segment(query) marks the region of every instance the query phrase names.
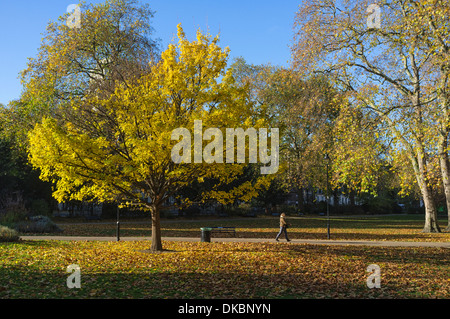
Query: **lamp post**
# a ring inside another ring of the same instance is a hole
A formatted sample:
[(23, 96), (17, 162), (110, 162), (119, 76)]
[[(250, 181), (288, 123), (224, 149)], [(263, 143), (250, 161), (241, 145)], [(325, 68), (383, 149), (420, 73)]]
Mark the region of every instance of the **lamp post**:
[(117, 237), (117, 241), (120, 241), (120, 224), (119, 213), (120, 209), (119, 211), (119, 207), (117, 204), (117, 229), (116, 233)]
[(326, 193), (326, 197), (327, 215), (327, 238), (329, 241), (330, 237), (330, 225), (329, 206), (329, 165), (330, 159), (328, 155), (326, 153), (324, 158), (326, 162), (326, 176), (327, 174), (326, 183), (326, 188), (327, 188)]

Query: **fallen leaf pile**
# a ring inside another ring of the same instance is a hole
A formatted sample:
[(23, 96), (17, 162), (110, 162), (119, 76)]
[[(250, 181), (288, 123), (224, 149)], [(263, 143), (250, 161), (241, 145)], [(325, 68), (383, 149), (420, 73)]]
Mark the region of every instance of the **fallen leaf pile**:
[[(23, 241), (18, 243), (0, 243), (0, 298), (450, 298), (450, 266), (448, 248), (422, 248), (306, 245), (277, 243), (230, 243), (164, 242), (165, 253), (152, 253), (148, 252), (150, 241), (116, 242)], [(70, 264), (79, 264), (81, 272), (81, 289), (68, 289), (66, 283), (69, 274), (65, 271)], [(381, 289), (368, 289), (367, 284), (367, 267), (372, 264), (380, 265), (381, 272)]]

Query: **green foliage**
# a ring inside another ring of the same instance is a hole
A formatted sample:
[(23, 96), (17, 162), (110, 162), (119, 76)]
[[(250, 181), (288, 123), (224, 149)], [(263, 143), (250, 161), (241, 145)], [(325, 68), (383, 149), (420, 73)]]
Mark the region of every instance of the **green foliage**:
[(5, 225), (13, 225), (16, 223), (26, 219), (28, 215), (27, 211), (23, 209), (13, 210), (15, 209), (10, 209), (3, 213), (0, 219), (0, 223), (1, 223)]
[(277, 211), (280, 213), (284, 213), (288, 216), (296, 216), (299, 212), (296, 206), (291, 205), (287, 205), (283, 204), (284, 205), (280, 205), (277, 207)]
[(0, 225), (0, 242), (12, 242), (19, 241), (20, 238), (16, 230), (9, 228), (5, 226)]
[(131, 82), (149, 69), (149, 62), (155, 59), (158, 48), (157, 42), (151, 39), (152, 32), (151, 21), (154, 13), (147, 4), (141, 4), (135, 0), (109, 0), (98, 4), (81, 3), (81, 28), (70, 28), (66, 25), (68, 14), (61, 16), (58, 21), (49, 23), (36, 56), (29, 58), (26, 69), (21, 72), (23, 91), (19, 100), (10, 102), (9, 107), (0, 114), (0, 122), (4, 127), (4, 134), (15, 139), (17, 147), (23, 152), (28, 145), (27, 133), (46, 116), (55, 116), (58, 112), (63, 114), (65, 109), (72, 99), (80, 99), (91, 94), (105, 97), (114, 92), (117, 83)]
[[(19, 114), (15, 114), (15, 104), (12, 102), (8, 108), (0, 108), (0, 181), (0, 210), (4, 210), (0, 215), (0, 220), (2, 217), (9, 223), (16, 221), (15, 215), (27, 214), (25, 207), (31, 210), (31, 214), (50, 214), (49, 204), (51, 201), (51, 185), (40, 180), (38, 171), (33, 171), (27, 160), (27, 155), (25, 147), (26, 143), (23, 142), (25, 132), (33, 126), (26, 128), (19, 123), (15, 117), (11, 117), (13, 114), (20, 117)], [(11, 197), (19, 193), (22, 199), (21, 207), (16, 208), (17, 212), (14, 212), (12, 207), (3, 207), (6, 205), (11, 205)], [(18, 220), (22, 219), (22, 215)]]
[(317, 75), (307, 76), (292, 68), (274, 67), (270, 65), (248, 65), (243, 58), (238, 58), (232, 66), (236, 74), (236, 78), (241, 85), (248, 87), (251, 93), (250, 95), (261, 115), (272, 125), (279, 128), (281, 133), (281, 150), (280, 155), (284, 174), (280, 178), (275, 188), (282, 189), (302, 188), (310, 186), (314, 187), (325, 188), (324, 162), (323, 158), (325, 153), (332, 153), (334, 137), (333, 127), (340, 112), (342, 97), (326, 76)]
[(4, 225), (9, 225), (9, 226), (13, 225), (17, 222), (24, 220), (28, 217), (28, 211), (25, 206), (25, 204), (19, 192), (15, 196), (11, 195), (0, 197), (0, 223)]
[(51, 214), (51, 210), (47, 202), (48, 201), (46, 201), (42, 199), (36, 199), (32, 201), (30, 207), (31, 214), (35, 216), (41, 215), (48, 216)]

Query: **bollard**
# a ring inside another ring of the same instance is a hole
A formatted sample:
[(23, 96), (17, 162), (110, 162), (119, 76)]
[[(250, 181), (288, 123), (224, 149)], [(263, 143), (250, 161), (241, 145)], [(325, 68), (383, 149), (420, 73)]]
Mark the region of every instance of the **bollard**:
[(201, 242), (211, 242), (211, 228), (201, 228)]

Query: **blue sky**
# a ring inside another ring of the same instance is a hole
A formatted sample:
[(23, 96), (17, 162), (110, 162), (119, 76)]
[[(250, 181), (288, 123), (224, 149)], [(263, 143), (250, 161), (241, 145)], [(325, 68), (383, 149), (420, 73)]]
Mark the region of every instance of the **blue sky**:
[[(270, 63), (274, 65), (288, 66), (290, 58), (290, 45), (293, 35), (292, 29), (294, 18), (301, 0), (283, 0), (279, 1), (253, 0), (190, 0), (141, 0), (141, 2), (149, 3), (152, 10), (157, 11), (153, 20), (153, 26), (155, 30), (155, 38), (162, 39), (162, 47), (166, 48), (176, 34), (176, 25), (181, 22), (188, 38), (193, 39), (198, 28), (210, 32), (213, 36), (220, 32), (221, 38), (221, 46), (228, 46), (231, 51), (231, 58), (242, 56), (250, 63), (257, 64)], [(20, 96), (21, 86), (18, 73), (26, 67), (27, 58), (36, 56), (45, 28), (49, 21), (55, 21), (66, 12), (69, 5), (78, 3), (78, 0), (0, 0), (0, 103), (6, 104)], [(97, 0), (85, 1), (91, 3), (98, 3), (103, 1)]]

